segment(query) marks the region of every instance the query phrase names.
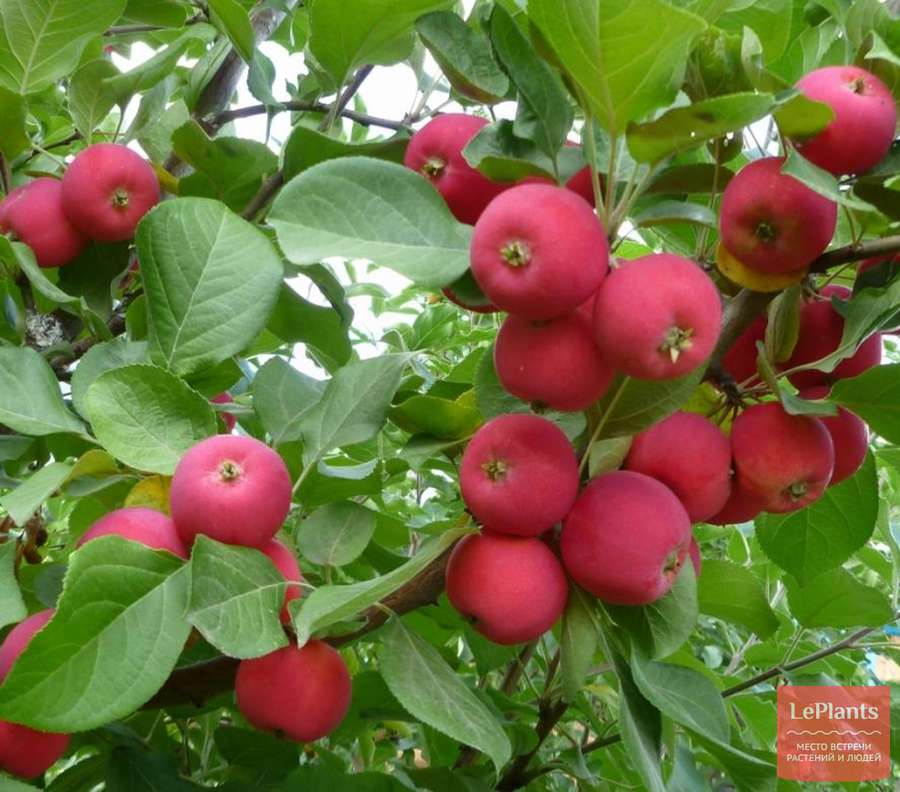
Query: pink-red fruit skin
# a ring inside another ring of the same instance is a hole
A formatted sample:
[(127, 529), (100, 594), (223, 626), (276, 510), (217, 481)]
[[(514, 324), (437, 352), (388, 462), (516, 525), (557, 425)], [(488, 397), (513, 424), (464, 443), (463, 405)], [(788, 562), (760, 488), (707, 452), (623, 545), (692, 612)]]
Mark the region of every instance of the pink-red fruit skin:
[(39, 266), (43, 268), (52, 268), (67, 265), (79, 255), (87, 243), (87, 239), (68, 219), (63, 211), (62, 186), (59, 180), (48, 177), (41, 177), (31, 182), (10, 196), (3, 212), (3, 230), (14, 234), (22, 242), (30, 247)]
[[(236, 423), (235, 417), (231, 413), (225, 412), (219, 413), (219, 414), (226, 428), (229, 433), (234, 430)], [(234, 401), (230, 394), (223, 392), (209, 399), (209, 401), (214, 404), (230, 404)]]
[(291, 619), (288, 609), (289, 602), (302, 596), (302, 589), (300, 585), (303, 579), (297, 560), (293, 552), (285, 545), (277, 539), (272, 540), (260, 546), (259, 550), (265, 554), (288, 582), (292, 584), (287, 587), (280, 614), (280, 621), (285, 624), (290, 623)]
[(435, 117), (413, 135), (407, 147), (403, 163), (409, 168), (420, 173), (432, 183), (444, 199), (453, 215), (461, 222), (473, 225), (492, 199), (509, 186), (492, 181), (470, 166), (461, 152), (474, 136), (488, 123), (486, 119), (464, 114), (452, 113)]
[(762, 273), (781, 274), (803, 270), (829, 245), (836, 227), (837, 207), (835, 203), (813, 191), (791, 176), (781, 173), (784, 158), (769, 157), (756, 160), (743, 167), (730, 181), (723, 192), (720, 214), (721, 239), (727, 250), (748, 268)]
[[(853, 476), (863, 465), (868, 449), (868, 430), (864, 421), (855, 414), (839, 406), (837, 416), (819, 416), (819, 420), (823, 423), (831, 436), (834, 448), (835, 462), (829, 486), (837, 484)], [(826, 385), (801, 391), (799, 395), (804, 399), (817, 400), (827, 398), (829, 389)]]
[(325, 642), (313, 639), (300, 648), (292, 644), (262, 657), (242, 661), (238, 667), (235, 686), (238, 707), (247, 720), (259, 729), (280, 733), (298, 742), (312, 742), (329, 734), (340, 724), (349, 707), (351, 695), (351, 680), (347, 667), (339, 653)]
[[(798, 339), (791, 356), (782, 368), (788, 369), (822, 359), (836, 350), (840, 344), (843, 333), (844, 319), (834, 308), (831, 302), (832, 296), (846, 301), (851, 295), (850, 289), (837, 285), (828, 285), (820, 290), (818, 299), (811, 299), (801, 306)], [(864, 341), (853, 355), (840, 362), (831, 373), (827, 373), (814, 369), (802, 371), (789, 375), (789, 379), (797, 388), (805, 389), (856, 376), (881, 362), (881, 334), (875, 333)]]
[(454, 549), (447, 565), (446, 588), (449, 601), (459, 612), (473, 620), (473, 626), (488, 639), (499, 644), (514, 644), (536, 639), (549, 630), (561, 615), (566, 604), (568, 589), (565, 575), (558, 559), (540, 539), (516, 537), (486, 531), (480, 534), (467, 536)]
[(471, 270), (482, 291), (500, 309), (534, 321), (550, 319), (573, 310), (593, 294), (605, 277), (608, 269), (608, 246), (604, 230), (589, 204), (570, 190), (555, 186), (531, 183), (518, 185), (506, 191), (491, 202), (476, 224), (470, 248)]
[(282, 525), (290, 507), (292, 493), (289, 473), (281, 457), (266, 445), (250, 437), (235, 435), (218, 435), (199, 442), (186, 452), (176, 467), (170, 490), (171, 515), (185, 544), (190, 545), (199, 533), (221, 542), (259, 547), (272, 539)]
[[(19, 777), (28, 779), (41, 775), (65, 753), (69, 743), (69, 735), (37, 731), (25, 726), (0, 720), (0, 769)], [(0, 646), (0, 683), (5, 678), (16, 659), (26, 647), (35, 633), (43, 627), (54, 614), (53, 608), (33, 614), (14, 627)]]
[(564, 522), (560, 543), (564, 567), (570, 576), (583, 588), (605, 602), (626, 605), (645, 605), (658, 599), (669, 591), (687, 555), (691, 538), (691, 522), (682, 504), (669, 488), (649, 476), (629, 471), (617, 471), (596, 477), (584, 489)]
[(160, 200), (159, 184), (153, 169), (140, 155), (123, 145), (107, 143), (100, 143), (89, 146), (79, 153), (68, 167), (62, 181), (62, 199), (64, 211), (72, 224), (83, 234), (94, 240), (111, 242), (131, 239), (139, 222)]
[(765, 315), (761, 315), (752, 322), (735, 341), (722, 358), (722, 369), (734, 379), (735, 383), (739, 384), (758, 376), (757, 365), (758, 351), (757, 342), (764, 341), (767, 319)]
[(727, 525), (744, 523), (753, 520), (764, 511), (764, 502), (759, 496), (747, 492), (740, 484), (737, 478), (733, 476), (729, 499), (718, 513), (705, 521), (714, 525)]
[(835, 116), (821, 133), (808, 140), (796, 141), (797, 148), (805, 158), (836, 175), (865, 172), (875, 166), (888, 152), (893, 142), (897, 119), (896, 107), (890, 90), (878, 77), (863, 69), (849, 65), (824, 67), (808, 73), (797, 82), (796, 86), (810, 99), (829, 105)]
[(624, 469), (642, 473), (658, 480), (670, 488), (681, 501), (692, 522), (704, 521), (719, 512), (724, 506), (730, 494), (731, 454), (730, 441), (717, 425), (702, 415), (685, 412), (676, 413), (635, 436), (624, 463)]
[(490, 530), (520, 536), (536, 536), (549, 529), (566, 515), (574, 502), (578, 491), (578, 464), (573, 448), (564, 434), (555, 424), (539, 416), (524, 414), (506, 414), (494, 418), (480, 428), (469, 443), (463, 455), (460, 472), (461, 493), (467, 507), (480, 523)]
[(831, 480), (835, 459), (832, 439), (824, 424), (816, 418), (802, 415), (789, 415), (776, 401), (750, 406), (734, 420), (731, 436), (735, 471), (747, 493), (762, 499), (765, 511), (776, 513), (790, 512), (800, 509), (818, 499)]
[(544, 321), (533, 321), (512, 315), (507, 316), (497, 336), (494, 352), (495, 369), (502, 386), (511, 394), (527, 401), (538, 403), (560, 411), (581, 411), (596, 402), (607, 390), (614, 375), (594, 339), (591, 319), (587, 312), (578, 310)]
[(623, 374), (641, 379), (660, 380), (676, 378), (690, 373), (709, 357), (719, 336), (722, 311), (719, 293), (710, 278), (691, 260), (672, 254), (660, 253), (622, 262), (612, 271), (598, 291), (594, 308), (594, 325), (597, 342), (610, 365)]
[(166, 515), (154, 509), (142, 507), (126, 507), (109, 513), (100, 518), (81, 536), (77, 543), (78, 548), (93, 539), (107, 535), (116, 535), (145, 545), (153, 549), (164, 550), (182, 558), (188, 558), (189, 554), (172, 520)]

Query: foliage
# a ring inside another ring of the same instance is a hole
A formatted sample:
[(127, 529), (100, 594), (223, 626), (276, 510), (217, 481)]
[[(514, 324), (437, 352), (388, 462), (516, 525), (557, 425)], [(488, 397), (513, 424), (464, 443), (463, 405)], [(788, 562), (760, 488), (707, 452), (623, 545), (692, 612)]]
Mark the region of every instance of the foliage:
[[(58, 610), (0, 687), (0, 718), (74, 735), (69, 751), (45, 776), (46, 789), (239, 789), (442, 790), (775, 789), (775, 684), (867, 684), (878, 681), (871, 654), (898, 657), (882, 627), (896, 620), (900, 582), (900, 350), (894, 335), (885, 335), (887, 364), (837, 384), (826, 407), (801, 400), (776, 369), (796, 342), (796, 285), (770, 280), (748, 284), (778, 296), (762, 352), (765, 383), (790, 411), (826, 414), (839, 404), (864, 417), (874, 434), (861, 471), (801, 511), (734, 526), (697, 525), (703, 572), (686, 565), (670, 593), (650, 606), (605, 606), (575, 587), (555, 631), (522, 648), (492, 645), (457, 614), (441, 591), (448, 550), (474, 528), (459, 494), (458, 464), (466, 442), (489, 417), (533, 408), (503, 391), (492, 361), (497, 315), (467, 312), (441, 294), (468, 274), (470, 235), (429, 182), (400, 163), (411, 133), (448, 104), (491, 120), (464, 151), (469, 163), (497, 181), (536, 176), (564, 183), (588, 162), (614, 254), (627, 259), (663, 249), (694, 258), (715, 274), (734, 331), (744, 293), (715, 270), (720, 192), (743, 164), (785, 146), (782, 135), (815, 134), (831, 120), (827, 108), (802, 98), (789, 86), (818, 65), (858, 63), (878, 74), (900, 99), (900, 22), (877, 0), (527, 0), (480, 0), (461, 9), (447, 0), (270, 0), (255, 5), (247, 0), (0, 0), (0, 185), (4, 193), (40, 174), (58, 175), (86, 143), (115, 140), (146, 152), (166, 195), (140, 223), (133, 245), (97, 243), (64, 269), (40, 269), (27, 246), (0, 235), (0, 626), (50, 606)], [(284, 626), (277, 617), (285, 583), (261, 553), (200, 538), (188, 561), (110, 536), (76, 549), (76, 541), (99, 517), (126, 504), (168, 510), (168, 482), (185, 450), (224, 429), (224, 415), (280, 453), (291, 474), (295, 498), (280, 536), (300, 558), (306, 589)], [(312, 636), (338, 645), (354, 677), (351, 709), (335, 733), (306, 748), (251, 728), (234, 704), (234, 663)], [(730, 419), (724, 398), (704, 378), (721, 359), (721, 348), (706, 367), (674, 381), (646, 382), (619, 376), (599, 403), (581, 413), (545, 412), (571, 439), (591, 476), (620, 466), (632, 436), (681, 408)], [(790, 149), (786, 172), (841, 204), (834, 249), (898, 237), (900, 157), (894, 150), (868, 174), (835, 179)], [(890, 270), (841, 307), (846, 331), (839, 349), (817, 367), (832, 370), (875, 330), (898, 326), (900, 273)], [(360, 97), (373, 66), (412, 71), (417, 88), (403, 119), (373, 118)], [(241, 138), (236, 119), (291, 114), (287, 140)], [(266, 39), (302, 58), (303, 70), (278, 83)], [(852, 283), (851, 255), (814, 264), (812, 277)], [(872, 628), (852, 644), (807, 663), (807, 656), (860, 627)], [(259, 105), (233, 108), (233, 87), (241, 79)], [(135, 66), (138, 45), (150, 45), (153, 56)], [(34, 789), (3, 775), (0, 788)]]

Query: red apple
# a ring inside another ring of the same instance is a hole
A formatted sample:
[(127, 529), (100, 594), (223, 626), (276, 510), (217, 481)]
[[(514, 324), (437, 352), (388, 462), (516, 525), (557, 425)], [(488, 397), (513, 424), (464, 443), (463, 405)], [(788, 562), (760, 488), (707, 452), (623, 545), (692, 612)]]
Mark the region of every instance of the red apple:
[(462, 496), (468, 508), (480, 523), (494, 531), (522, 536), (535, 536), (549, 529), (566, 515), (575, 500), (578, 490), (578, 464), (573, 448), (562, 431), (550, 421), (535, 415), (523, 414), (507, 414), (492, 418), (477, 431), (464, 452), (460, 469), (460, 481)]
[(302, 589), (300, 585), (303, 579), (296, 556), (285, 544), (275, 538), (257, 548), (268, 557), (287, 581), (292, 584), (287, 587), (280, 614), (281, 623), (288, 624), (292, 620), (288, 608), (288, 602), (302, 597)]
[[(834, 448), (835, 462), (829, 486), (837, 484), (853, 476), (861, 467), (865, 460), (868, 449), (868, 429), (864, 421), (855, 414), (839, 406), (837, 416), (819, 416), (819, 419), (830, 433)], [(826, 398), (830, 389), (826, 386), (819, 386), (799, 392), (803, 399), (818, 400)]]
[(795, 141), (798, 149), (811, 162), (837, 175), (864, 172), (875, 166), (888, 152), (893, 142), (897, 118), (895, 103), (889, 88), (873, 74), (855, 65), (823, 67), (808, 73), (797, 82), (796, 86), (810, 99), (827, 104), (833, 111), (834, 117), (822, 132), (809, 139)]
[(153, 549), (164, 550), (187, 560), (189, 554), (172, 520), (166, 515), (154, 509), (142, 507), (128, 507), (115, 510), (105, 515), (95, 522), (80, 538), (77, 543), (78, 548), (92, 540), (104, 535), (116, 535), (145, 545)]

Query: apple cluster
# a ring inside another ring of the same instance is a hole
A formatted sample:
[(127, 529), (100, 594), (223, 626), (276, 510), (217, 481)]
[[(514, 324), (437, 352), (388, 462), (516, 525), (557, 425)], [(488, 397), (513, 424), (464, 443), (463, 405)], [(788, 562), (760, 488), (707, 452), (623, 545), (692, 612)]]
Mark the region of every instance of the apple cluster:
[(131, 239), (140, 220), (160, 199), (160, 188), (152, 167), (138, 154), (125, 146), (111, 143), (99, 143), (87, 147), (78, 154), (67, 168), (62, 179), (42, 176), (12, 190), (0, 203), (0, 233), (10, 234), (30, 247), (39, 266), (43, 268), (61, 267), (76, 259), (90, 240), (102, 242), (117, 242)]
[[(505, 645), (533, 640), (552, 627), (566, 606), (569, 578), (605, 603), (643, 606), (667, 594), (687, 557), (700, 574), (700, 554), (690, 526), (695, 523), (729, 524), (747, 521), (763, 512), (784, 513), (803, 508), (861, 468), (868, 444), (868, 428), (859, 417), (841, 407), (831, 418), (788, 414), (779, 402), (742, 399), (729, 435), (705, 414), (679, 411), (635, 436), (619, 470), (597, 476), (582, 486), (575, 449), (553, 422), (534, 414), (504, 414), (483, 425), (467, 445), (460, 470), (461, 497), (483, 529), (457, 545), (447, 567), (449, 601), (489, 639)], [(473, 312), (506, 311), (493, 351), (497, 377), (506, 391), (541, 410), (583, 411), (601, 401), (617, 376), (656, 381), (680, 378), (706, 364), (720, 336), (722, 303), (714, 282), (696, 262), (666, 252), (610, 263), (606, 232), (593, 210), (590, 174), (585, 168), (562, 187), (536, 176), (511, 184), (491, 181), (468, 164), (463, 150), (486, 122), (462, 114), (435, 118), (412, 138), (404, 163), (431, 181), (458, 220), (473, 225), (469, 275), (444, 291), (451, 300)], [(802, 274), (830, 243), (836, 226), (837, 205), (784, 172), (784, 157), (765, 157), (746, 165), (725, 188), (721, 209), (721, 243), (744, 267), (767, 275)], [(806, 159), (836, 175), (871, 169), (891, 148), (896, 121), (894, 102), (886, 86), (867, 71), (852, 66), (818, 69), (797, 84), (809, 98), (830, 105), (834, 119), (812, 139), (791, 141)], [(799, 317), (799, 339), (789, 359), (778, 365), (806, 400), (823, 399), (836, 379), (854, 376), (881, 362), (881, 339), (877, 332), (830, 372), (805, 367), (833, 353), (840, 345), (845, 320), (835, 304), (850, 297), (849, 288), (831, 284), (805, 295)], [(750, 326), (724, 356), (722, 367), (732, 385), (753, 386), (757, 378), (758, 345), (767, 331), (765, 315)]]
[[(223, 543), (251, 547), (264, 553), (288, 582), (280, 613), (281, 622), (289, 624), (288, 602), (301, 596), (302, 575), (295, 554), (275, 537), (289, 511), (292, 495), (291, 479), (282, 458), (267, 445), (248, 436), (220, 435), (199, 442), (183, 455), (172, 478), (170, 494), (171, 517), (152, 508), (128, 507), (110, 512), (94, 523), (78, 540), (79, 547), (102, 536), (114, 535), (187, 559), (196, 537), (201, 534)], [(238, 706), (248, 721), (260, 728), (275, 731), (302, 742), (313, 741), (331, 732), (342, 720), (349, 705), (351, 685), (349, 672), (339, 653), (323, 641), (311, 640), (302, 647), (293, 644), (259, 658), (244, 660), (239, 664), (235, 687)], [(0, 769), (28, 778), (41, 774), (65, 752), (69, 735), (44, 733), (21, 725), (0, 721)], [(0, 682), (33, 635), (51, 619), (54, 610), (45, 610), (24, 620), (11, 631), (0, 648)]]

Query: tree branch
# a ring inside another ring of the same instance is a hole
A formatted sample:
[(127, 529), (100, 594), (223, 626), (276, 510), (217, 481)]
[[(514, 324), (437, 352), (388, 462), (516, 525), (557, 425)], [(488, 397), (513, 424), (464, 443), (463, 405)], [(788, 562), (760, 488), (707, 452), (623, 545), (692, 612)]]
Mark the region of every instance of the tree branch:
[[(211, 698), (233, 688), (239, 660), (223, 656), (215, 659), (176, 669), (155, 696), (143, 705), (142, 709), (152, 709), (185, 705), (192, 705), (198, 708)], [(338, 647), (356, 640), (383, 625), (391, 613), (402, 614), (435, 602), (443, 590), (446, 567), (451, 552), (452, 546), (429, 565), (416, 577), (383, 600), (382, 607), (373, 607), (367, 610), (364, 625), (354, 632), (324, 638), (327, 643)]]
[[(318, 102), (289, 101), (273, 106), (269, 106), (261, 104), (240, 108), (225, 110), (219, 113), (208, 123), (218, 127), (233, 120), (264, 114), (269, 111), (282, 112), (318, 112), (326, 114), (332, 109), (329, 105)], [(347, 109), (342, 109), (338, 115), (350, 119), (365, 126), (375, 126), (398, 131), (412, 128), (407, 124), (401, 121), (396, 121), (377, 117)]]
[(820, 273), (838, 265), (891, 254), (900, 252), (900, 234), (850, 245), (826, 252), (813, 261), (809, 268), (809, 272)]

